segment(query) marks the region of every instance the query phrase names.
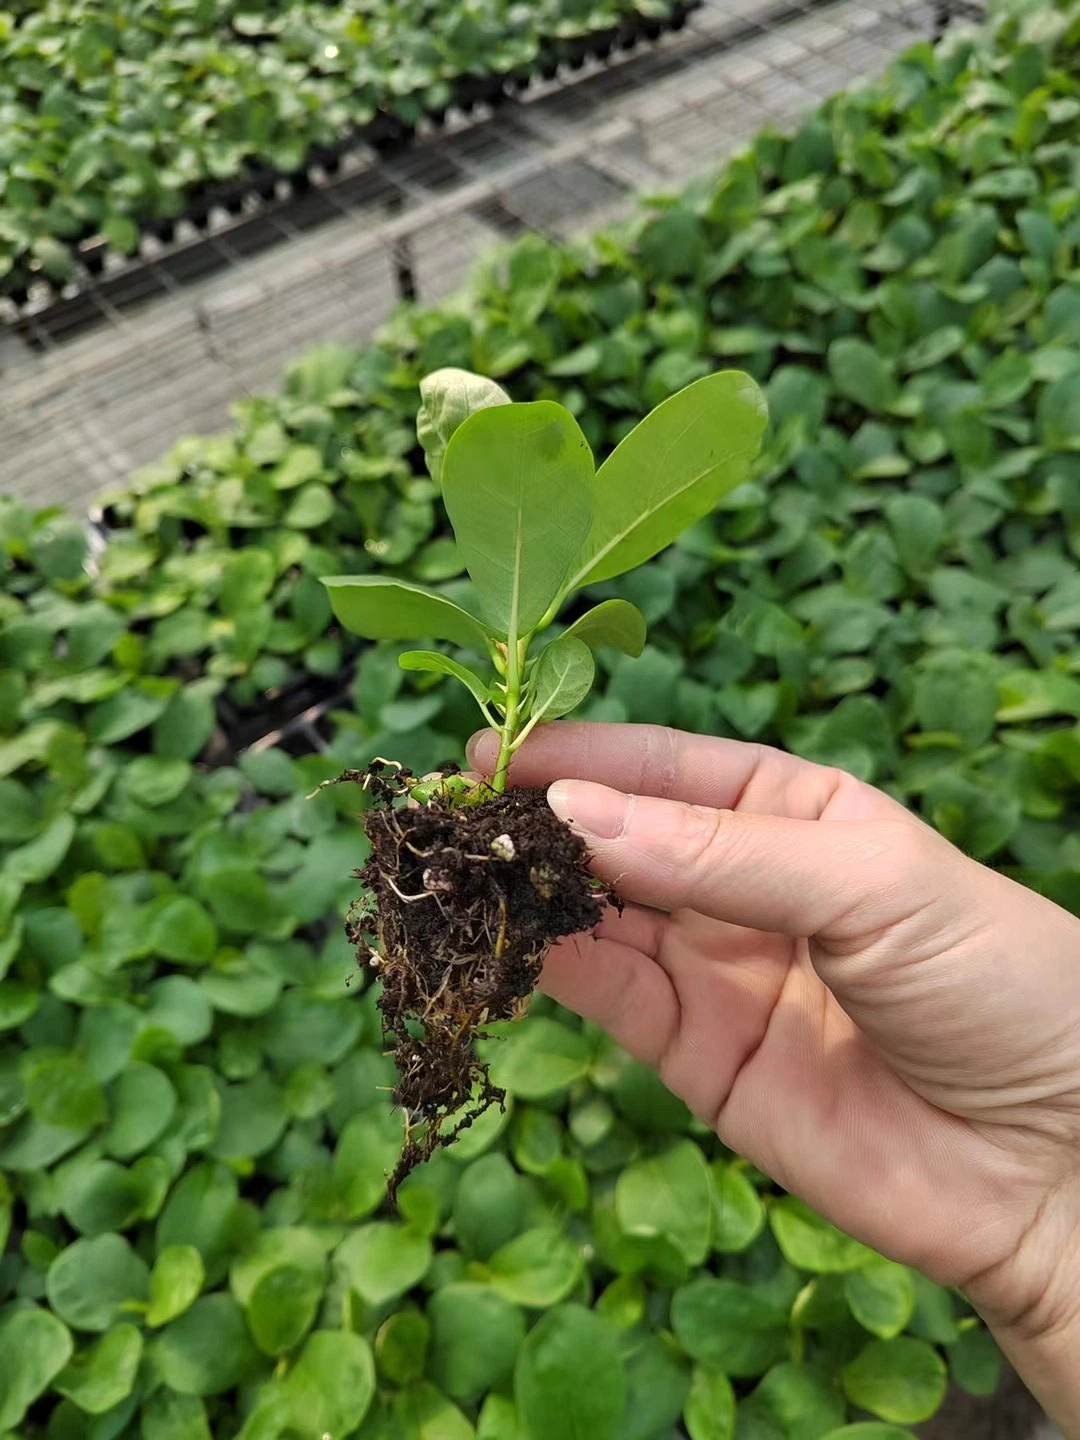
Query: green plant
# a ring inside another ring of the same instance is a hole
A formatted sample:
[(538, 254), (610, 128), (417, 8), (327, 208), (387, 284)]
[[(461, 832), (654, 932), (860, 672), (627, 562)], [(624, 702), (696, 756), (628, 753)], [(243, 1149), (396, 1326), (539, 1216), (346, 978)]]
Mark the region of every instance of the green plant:
[(427, 635), (488, 652), (495, 672), (491, 679), (438, 652), (410, 649), (399, 658), (403, 669), (449, 674), (466, 686), (501, 741), (492, 790), (504, 791), (511, 757), (538, 723), (565, 715), (586, 698), (594, 679), (593, 649), (606, 645), (634, 656), (645, 647), (646, 621), (639, 608), (616, 598), (588, 609), (539, 651), (529, 651), (577, 589), (616, 578), (651, 558), (747, 479), (767, 422), (763, 396), (749, 376), (729, 371), (701, 379), (667, 400), (628, 434), (597, 472), (587, 440), (569, 411), (549, 400), (514, 406), (497, 384), (452, 368), (434, 373), (420, 384), (424, 402), (418, 426), (430, 470), (438, 481), (459, 554), (472, 579), (475, 612), (414, 584), (377, 577), (326, 578), (336, 616), (348, 629), (368, 639), (397, 639)]
[[(567, 410), (551, 400), (515, 405), (495, 383), (459, 369), (443, 369), (424, 379), (418, 432), (472, 584), (466, 605), (410, 582), (370, 576), (331, 577), (326, 582), (338, 619), (365, 638), (379, 640), (427, 635), (488, 653), (494, 673), (488, 677), (437, 650), (409, 650), (398, 658), (404, 670), (450, 676), (463, 685), (501, 739), (491, 781), (452, 775), (414, 784), (408, 769), (387, 781), (388, 761), (340, 777), (360, 781), (379, 801), (365, 820), (372, 854), (360, 877), (367, 891), (346, 925), (360, 964), (377, 965), (383, 983), (379, 1006), (401, 1076), (393, 1098), (406, 1114), (407, 1145), (390, 1183), (391, 1198), (414, 1166), (476, 1121), (490, 1102), (506, 1100), (475, 1055), (474, 1042), (489, 1024), (520, 1015), (553, 940), (594, 926), (601, 916), (580, 841), (553, 819), (541, 796), (522, 793), (503, 801), (511, 758), (537, 724), (569, 713), (589, 694), (595, 675), (593, 651), (608, 647), (636, 656), (644, 648), (646, 623), (639, 608), (618, 598), (591, 607), (535, 653), (529, 651), (580, 587), (615, 577), (647, 561), (748, 477), (767, 419), (761, 392), (745, 374), (730, 371), (701, 379), (664, 402), (626, 436), (598, 472), (585, 436)], [(389, 808), (399, 792), (421, 806), (411, 814)]]

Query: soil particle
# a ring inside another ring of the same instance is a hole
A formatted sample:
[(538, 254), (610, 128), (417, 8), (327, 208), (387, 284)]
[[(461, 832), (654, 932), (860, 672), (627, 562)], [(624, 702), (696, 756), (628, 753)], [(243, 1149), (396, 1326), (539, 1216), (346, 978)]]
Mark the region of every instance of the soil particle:
[(376, 802), (364, 819), (372, 850), (368, 863), (357, 874), (367, 892), (351, 913), (347, 928), (361, 965), (376, 965), (383, 985), (379, 1003), (386, 1038), (400, 1071), (393, 1098), (407, 1113), (406, 1147), (388, 1188), (392, 1200), (404, 1176), (438, 1147), (447, 1144), (491, 1104), (505, 1101), (473, 1047), (490, 1022), (522, 1017), (537, 982), (546, 952), (553, 940), (595, 927), (610, 896), (590, 875), (585, 845), (548, 807), (544, 791), (520, 788), (467, 805), (440, 797), (417, 809), (395, 803), (410, 782), (407, 772), (389, 779), (384, 769), (365, 780)]

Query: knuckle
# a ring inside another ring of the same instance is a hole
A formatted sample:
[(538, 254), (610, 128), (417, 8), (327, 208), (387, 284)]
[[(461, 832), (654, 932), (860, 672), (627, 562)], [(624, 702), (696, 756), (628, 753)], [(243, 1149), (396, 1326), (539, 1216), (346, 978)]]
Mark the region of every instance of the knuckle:
[(639, 778), (644, 784), (645, 776), (649, 778), (653, 793), (665, 799), (674, 792), (677, 776), (677, 761), (680, 735), (671, 727), (657, 724), (647, 724), (642, 727), (644, 743), (642, 759), (642, 773)]
[(678, 858), (679, 869), (684, 871), (688, 880), (692, 882), (715, 868), (720, 861), (722, 852), (728, 845), (730, 830), (726, 823), (731, 813), (700, 806), (680, 806)]

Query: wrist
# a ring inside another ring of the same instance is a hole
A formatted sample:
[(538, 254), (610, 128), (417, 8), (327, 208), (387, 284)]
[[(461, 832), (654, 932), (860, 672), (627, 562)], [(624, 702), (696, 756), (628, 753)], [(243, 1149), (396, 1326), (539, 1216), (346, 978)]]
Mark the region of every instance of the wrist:
[(993, 1274), (984, 1275), (969, 1287), (968, 1297), (986, 1321), (1002, 1351), (1067, 1440), (1080, 1440), (1080, 1181), (1075, 1180), (1054, 1190), (1011, 1258)]
[(1037, 1335), (989, 1326), (1003, 1353), (1052, 1421), (1056, 1424), (1065, 1440), (1080, 1440), (1080, 1317), (1058, 1329)]

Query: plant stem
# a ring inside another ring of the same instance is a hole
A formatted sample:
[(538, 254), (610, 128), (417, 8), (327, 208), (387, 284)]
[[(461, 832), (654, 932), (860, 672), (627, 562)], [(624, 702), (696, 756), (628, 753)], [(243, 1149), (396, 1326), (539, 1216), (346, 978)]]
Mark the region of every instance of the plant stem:
[(506, 696), (504, 720), (500, 730), (500, 747), (497, 761), (491, 784), (495, 793), (503, 793), (506, 789), (509, 766), (515, 746), (520, 713), (523, 666), (525, 643), (512, 638), (508, 648), (506, 682)]

